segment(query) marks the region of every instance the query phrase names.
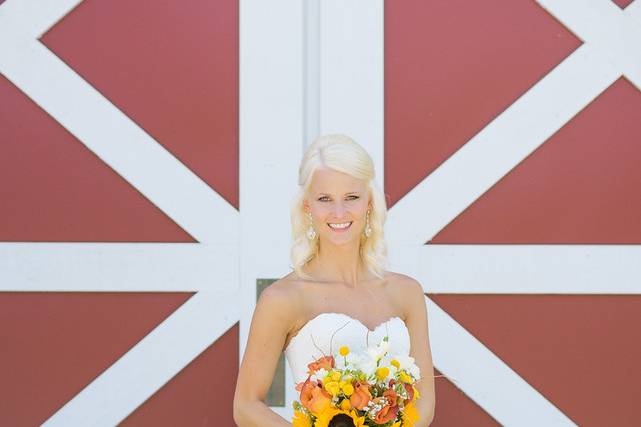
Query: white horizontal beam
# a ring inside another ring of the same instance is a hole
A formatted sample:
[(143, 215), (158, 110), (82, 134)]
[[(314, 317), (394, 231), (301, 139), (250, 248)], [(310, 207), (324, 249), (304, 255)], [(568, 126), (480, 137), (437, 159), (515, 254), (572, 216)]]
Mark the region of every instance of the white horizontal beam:
[(64, 292), (72, 291), (103, 292), (122, 292), (145, 291), (156, 292), (177, 291), (222, 290), (237, 286), (238, 280), (239, 251), (238, 244), (214, 245), (186, 243), (52, 243), (11, 242), (0, 244), (0, 291), (41, 291)]
[(396, 249), (393, 253), (395, 265), (401, 265), (404, 271), (412, 271), (428, 293), (471, 294), (641, 294), (641, 245), (593, 245), (561, 244), (517, 245), (430, 244), (417, 248)]

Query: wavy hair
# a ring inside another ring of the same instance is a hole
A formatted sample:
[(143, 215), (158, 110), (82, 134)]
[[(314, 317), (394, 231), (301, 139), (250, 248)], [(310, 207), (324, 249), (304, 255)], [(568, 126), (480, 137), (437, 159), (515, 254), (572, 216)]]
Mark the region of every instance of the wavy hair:
[(387, 262), (387, 249), (384, 237), (384, 224), (387, 213), (387, 208), (384, 194), (377, 186), (374, 180), (375, 176), (374, 164), (370, 156), (364, 148), (347, 136), (339, 134), (322, 135), (309, 145), (303, 156), (299, 167), (298, 178), (299, 190), (292, 200), (291, 209), (292, 243), (290, 254), (294, 269), (298, 276), (309, 280), (313, 279), (309, 275), (303, 272), (302, 268), (312, 259), (318, 255), (320, 241), (317, 237), (311, 241), (307, 238), (306, 233), (309, 224), (303, 208), (303, 202), (308, 194), (313, 174), (318, 168), (328, 168), (345, 173), (355, 178), (366, 181), (371, 204), (370, 218), (371, 236), (366, 238), (361, 232), (359, 252), (366, 268), (376, 276), (382, 278)]

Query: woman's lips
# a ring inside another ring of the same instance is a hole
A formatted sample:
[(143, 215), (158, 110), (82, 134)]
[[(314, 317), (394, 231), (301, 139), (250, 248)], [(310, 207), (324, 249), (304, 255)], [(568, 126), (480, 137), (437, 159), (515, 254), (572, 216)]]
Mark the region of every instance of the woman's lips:
[(346, 232), (346, 231), (350, 229), (352, 224), (353, 224), (353, 221), (350, 221), (348, 226), (343, 228), (335, 228), (329, 225), (329, 223), (327, 224), (330, 229), (335, 232), (340, 233)]

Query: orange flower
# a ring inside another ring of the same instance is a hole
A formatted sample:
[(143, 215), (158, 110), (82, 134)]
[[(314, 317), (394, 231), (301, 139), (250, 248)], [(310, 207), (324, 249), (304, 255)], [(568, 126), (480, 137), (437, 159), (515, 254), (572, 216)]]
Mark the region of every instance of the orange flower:
[(393, 389), (389, 389), (384, 392), (382, 397), (374, 399), (378, 403), (382, 403), (383, 407), (377, 413), (375, 417), (375, 422), (379, 424), (384, 424), (388, 422), (393, 419), (395, 419), (398, 413), (399, 409), (397, 402), (398, 395)]
[(331, 356), (324, 356), (319, 358), (313, 362), (308, 364), (308, 374), (312, 374), (319, 369), (323, 368), (328, 371), (335, 367), (335, 363), (334, 356), (330, 355)]
[(295, 385), (295, 390), (299, 391), (300, 392), (305, 383), (310, 380), (310, 376), (308, 376), (306, 380), (300, 382)]
[(301, 388), (300, 399), (301, 404), (315, 414), (322, 412), (331, 404), (331, 395), (324, 390), (320, 381), (314, 382), (308, 378), (302, 386)]
[(362, 382), (358, 381), (353, 383), (354, 391), (350, 397), (350, 402), (353, 407), (362, 410), (368, 403), (372, 398), (372, 396), (369, 390), (369, 384)]
[(406, 383), (402, 383), (408, 394), (408, 398), (404, 400), (404, 405), (406, 405), (414, 400), (414, 387), (411, 385)]
[[(415, 388), (411, 385), (406, 383), (401, 382), (401, 383), (407, 392), (408, 394), (408, 398), (403, 400), (403, 404), (405, 405), (414, 400), (414, 392)], [(399, 382), (394, 379), (391, 379), (388, 386), (391, 390), (397, 382)]]
[(389, 389), (384, 391), (383, 396), (384, 397), (390, 402), (390, 406), (395, 406), (397, 405), (398, 395), (394, 389)]

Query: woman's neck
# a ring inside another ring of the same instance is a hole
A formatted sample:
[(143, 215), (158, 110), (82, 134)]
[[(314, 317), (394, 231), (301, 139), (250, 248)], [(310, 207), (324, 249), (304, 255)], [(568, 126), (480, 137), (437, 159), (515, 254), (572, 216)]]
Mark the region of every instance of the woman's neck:
[(351, 242), (341, 245), (336, 245), (326, 242), (321, 241), (318, 254), (313, 259), (309, 261), (307, 270), (317, 281), (343, 283), (351, 287), (355, 287), (358, 283), (371, 278), (360, 256), (360, 242)]

